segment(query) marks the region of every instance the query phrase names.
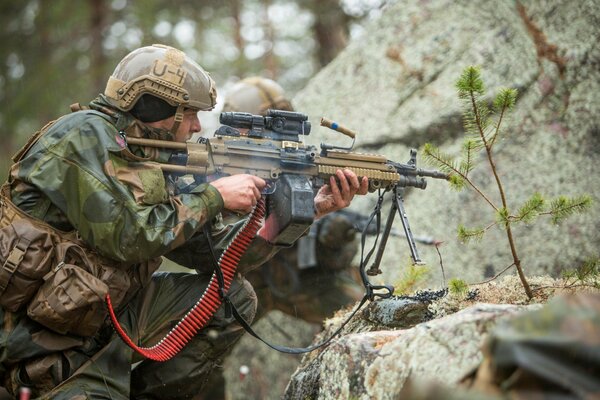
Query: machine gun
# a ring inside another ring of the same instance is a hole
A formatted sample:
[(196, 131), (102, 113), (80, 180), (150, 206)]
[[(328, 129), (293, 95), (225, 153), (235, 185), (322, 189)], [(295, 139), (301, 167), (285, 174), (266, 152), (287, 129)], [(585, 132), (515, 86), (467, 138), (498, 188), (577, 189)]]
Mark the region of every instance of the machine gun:
[[(269, 241), (281, 245), (290, 245), (307, 231), (314, 219), (314, 190), (324, 185), (339, 169), (348, 168), (361, 177), (366, 176), (369, 180), (369, 192), (380, 191), (381, 195), (376, 210), (368, 222), (376, 221), (378, 232), (381, 203), (386, 192), (393, 195), (392, 207), (381, 238), (381, 243), (374, 262), (367, 274), (371, 275), (380, 272), (378, 267), (397, 211), (401, 219), (413, 261), (417, 264), (421, 262), (404, 208), (402, 196), (405, 187), (425, 189), (427, 185), (425, 178), (448, 179), (447, 175), (437, 171), (430, 171), (416, 168), (416, 150), (411, 150), (408, 162), (404, 164), (392, 161), (381, 155), (352, 152), (356, 136), (355, 132), (325, 118), (321, 120), (320, 124), (352, 138), (352, 145), (345, 147), (322, 143), (319, 149), (312, 145), (306, 145), (302, 138), (310, 133), (311, 125), (306, 114), (269, 109), (266, 116), (235, 112), (225, 112), (220, 115), (221, 126), (211, 138), (201, 138), (196, 142), (178, 143), (147, 139), (127, 138), (130, 145), (166, 148), (173, 150), (169, 162), (159, 164), (163, 171), (182, 175), (191, 174), (201, 179), (238, 174), (252, 174), (270, 182), (267, 217), (271, 230), (267, 232)], [(390, 296), (392, 290), (386, 287)]]
[[(352, 145), (346, 148), (322, 143), (319, 150), (314, 146), (304, 144), (300, 137), (309, 134), (311, 126), (305, 114), (276, 110), (269, 110), (265, 117), (243, 113), (222, 113), (220, 117), (221, 126), (212, 138), (202, 138), (196, 143), (190, 142), (184, 143), (127, 137), (129, 145), (164, 149), (172, 153), (168, 163), (157, 163), (164, 172), (183, 175), (192, 174), (196, 181), (209, 181), (213, 177), (237, 174), (252, 174), (271, 182), (268, 198), (267, 226), (271, 228), (266, 239), (277, 244), (289, 245), (305, 233), (314, 220), (314, 189), (323, 186), (340, 168), (348, 168), (358, 176), (369, 178), (369, 191), (379, 191), (379, 200), (363, 228), (360, 271), (366, 294), (352, 314), (332, 336), (320, 344), (301, 349), (272, 345), (257, 335), (239, 313), (226, 294), (229, 288), (239, 261), (259, 228), (266, 209), (262, 198), (242, 228), (217, 261), (213, 251), (214, 272), (209, 284), (199, 300), (179, 323), (158, 343), (151, 347), (139, 347), (120, 326), (109, 295), (106, 296), (107, 307), (114, 327), (125, 343), (141, 355), (156, 361), (165, 361), (175, 356), (199, 330), (206, 325), (223, 300), (236, 319), (249, 333), (277, 350), (295, 354), (307, 352), (326, 344), (339, 332), (366, 301), (376, 297), (387, 298), (393, 294), (393, 286), (378, 286), (371, 284), (367, 275), (380, 274), (379, 265), (397, 212), (400, 216), (414, 263), (421, 262), (403, 205), (402, 191), (407, 187), (426, 188), (425, 177), (448, 179), (447, 175), (440, 172), (418, 169), (416, 165), (416, 151), (411, 149), (409, 161), (405, 164), (389, 161), (385, 156), (352, 152), (356, 133), (330, 120), (322, 119), (321, 124), (353, 138)], [(392, 193), (392, 206), (385, 225), (375, 259), (369, 270), (365, 272), (365, 266), (375, 251), (381, 230), (381, 207), (386, 193)], [(376, 239), (373, 248), (364, 256), (365, 238), (374, 220), (376, 229)], [(207, 239), (210, 246), (210, 233), (206, 232)]]

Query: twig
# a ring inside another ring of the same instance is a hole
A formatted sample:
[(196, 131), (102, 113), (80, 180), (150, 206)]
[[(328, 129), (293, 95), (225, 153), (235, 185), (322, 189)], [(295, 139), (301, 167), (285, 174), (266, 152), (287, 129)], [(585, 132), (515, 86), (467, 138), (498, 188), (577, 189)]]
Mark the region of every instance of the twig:
[(439, 257), (441, 270), (442, 272), (443, 279), (443, 283), (442, 287), (446, 287), (446, 281), (445, 272), (443, 264), (443, 262), (441, 254), (439, 250), (440, 245), (444, 243), (442, 242), (436, 242), (435, 245), (435, 247)]
[(515, 263), (513, 263), (500, 272), (493, 277), (487, 280), (477, 283), (470, 284), (470, 286), (475, 286), (480, 285), (491, 282), (492, 281), (496, 279), (505, 272), (512, 267), (515, 266)]
[(460, 171), (454, 167), (435, 155), (428, 152), (428, 156), (437, 161), (442, 165), (446, 166), (449, 169), (465, 180), (487, 203), (496, 211), (498, 211), (497, 207), (478, 187), (468, 178), (466, 174), (464, 174)]

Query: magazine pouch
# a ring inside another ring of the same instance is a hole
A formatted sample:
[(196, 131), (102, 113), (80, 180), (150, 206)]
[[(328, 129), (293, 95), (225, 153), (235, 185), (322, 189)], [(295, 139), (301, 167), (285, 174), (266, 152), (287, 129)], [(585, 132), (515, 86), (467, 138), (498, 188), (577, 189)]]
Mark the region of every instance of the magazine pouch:
[(36, 226), (26, 219), (18, 219), (6, 224), (0, 229), (0, 306), (9, 311), (16, 312), (27, 304), (43, 283), (43, 277), (50, 271), (53, 257), (53, 243), (50, 233)]
[(95, 334), (102, 325), (107, 314), (104, 302), (108, 289), (108, 285), (98, 278), (101, 274), (97, 267), (91, 264), (83, 249), (79, 245), (67, 242), (56, 245), (56, 258), (60, 262), (43, 277), (43, 283), (28, 306), (27, 313), (30, 318), (56, 332), (63, 334), (73, 334), (83, 336), (90, 336)]

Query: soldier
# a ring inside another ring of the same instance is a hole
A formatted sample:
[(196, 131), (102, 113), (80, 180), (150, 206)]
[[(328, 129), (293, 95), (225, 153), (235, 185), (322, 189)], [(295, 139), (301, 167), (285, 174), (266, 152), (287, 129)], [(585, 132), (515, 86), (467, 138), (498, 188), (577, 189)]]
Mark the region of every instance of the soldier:
[[(320, 324), (326, 318), (332, 316), (334, 312), (361, 299), (364, 293), (357, 267), (352, 266), (352, 260), (359, 249), (355, 240), (356, 229), (346, 213), (333, 213), (314, 224), (307, 236), (302, 238), (291, 248), (282, 250), (272, 260), (246, 275), (247, 279), (251, 282), (258, 297), (258, 307), (255, 322), (271, 310), (275, 309), (308, 322)], [(265, 115), (268, 109), (294, 111), (291, 101), (287, 98), (283, 89), (278, 83), (270, 79), (259, 77), (248, 77), (236, 83), (226, 95), (223, 112), (245, 112), (257, 115)]]
[[(351, 264), (358, 248), (355, 238), (357, 230), (348, 215), (337, 212), (328, 215), (313, 224), (307, 235), (299, 239), (293, 247), (280, 250), (271, 260), (245, 275), (255, 290), (258, 300), (255, 322), (272, 310), (279, 310), (287, 314), (311, 323), (320, 324), (338, 310), (361, 299), (365, 293), (361, 283), (358, 269)], [(250, 77), (237, 82), (226, 95), (223, 112), (245, 112), (257, 115), (265, 115), (268, 109), (294, 111), (291, 102), (286, 98), (283, 88), (273, 80), (260, 77)], [(216, 368), (206, 389), (206, 394), (202, 398), (210, 399), (225, 398), (224, 378)], [(236, 220), (236, 215), (230, 215), (226, 219)]]
[[(117, 336), (107, 321), (104, 295), (109, 293), (120, 322), (134, 342), (143, 346), (155, 345), (189, 311), (206, 288), (212, 271), (204, 228), (207, 223), (218, 254), (241, 226), (223, 224), (219, 214), (226, 210), (239, 213), (252, 211), (266, 182), (252, 175), (235, 175), (199, 185), (189, 193), (178, 193), (155, 164), (144, 162), (152, 149), (127, 145), (129, 136), (182, 142), (201, 129), (197, 113), (215, 107), (216, 88), (208, 73), (181, 51), (164, 45), (152, 45), (132, 51), (118, 64), (103, 93), (86, 107), (72, 106), (76, 111), (46, 125), (15, 155), (7, 183), (2, 188), (0, 223), (0, 294), (1, 335), (0, 376), (9, 392), (14, 395), (23, 387), (40, 399), (118, 398), (125, 399), (183, 399), (198, 393), (212, 368), (244, 331), (221, 306), (209, 322), (177, 356), (163, 363), (141, 358)], [(315, 197), (317, 218), (348, 205), (355, 194), (365, 194), (368, 183), (349, 171), (338, 171), (339, 186), (333, 178)], [(237, 273), (227, 295), (246, 320), (253, 320), (257, 299), (249, 282)], [(238, 271), (250, 270), (270, 258), (278, 249), (264, 239), (259, 231), (239, 264)], [(163, 254), (189, 268), (196, 268), (199, 273), (155, 273)], [(211, 340), (207, 331), (218, 331), (218, 340)]]

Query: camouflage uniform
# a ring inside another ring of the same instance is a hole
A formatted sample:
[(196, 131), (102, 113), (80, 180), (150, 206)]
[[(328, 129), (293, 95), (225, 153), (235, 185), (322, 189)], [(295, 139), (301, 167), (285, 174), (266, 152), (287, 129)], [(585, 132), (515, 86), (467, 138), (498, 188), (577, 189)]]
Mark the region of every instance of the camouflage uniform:
[[(38, 140), (10, 170), (11, 202), (35, 219), (44, 221), (60, 232), (75, 230), (89, 252), (123, 270), (128, 278), (123, 281), (126, 293), (117, 310), (119, 320), (133, 340), (143, 346), (153, 345), (168, 332), (195, 303), (206, 288), (211, 272), (206, 241), (200, 228), (217, 217), (223, 208), (222, 198), (214, 187), (204, 183), (188, 194), (174, 194), (160, 170), (150, 164), (134, 162), (146, 154), (142, 148), (128, 150), (124, 135), (170, 140), (168, 132), (149, 129), (126, 113), (115, 109), (101, 95), (85, 110), (64, 116), (51, 125)], [(241, 327), (220, 308), (209, 324), (176, 357), (164, 363), (141, 360), (114, 332), (107, 322), (93, 337), (60, 335), (31, 320), (24, 311), (12, 312), (0, 308), (2, 327), (0, 337), (0, 373), (8, 390), (13, 393), (20, 386), (32, 387), (35, 395), (45, 399), (128, 398), (150, 399), (187, 398), (197, 392), (214, 364), (243, 333)], [(253, 320), (257, 299), (250, 284), (238, 273), (232, 284), (229, 295), (247, 320)], [(257, 236), (239, 265), (244, 268), (250, 268), (270, 257), (277, 250)], [(198, 274), (155, 273), (164, 254), (191, 268), (198, 268)], [(213, 232), (217, 252), (222, 250), (238, 227), (214, 225)], [(212, 341), (207, 334), (208, 328), (219, 332), (218, 341)], [(132, 371), (131, 365), (141, 361)]]
[[(278, 310), (306, 321), (320, 324), (326, 318), (332, 316), (334, 312), (361, 299), (364, 293), (358, 270), (352, 264), (352, 259), (358, 250), (353, 223), (340, 213), (333, 213), (316, 222), (311, 229), (310, 238), (303, 237), (290, 248), (282, 250), (270, 261), (246, 276), (253, 286), (259, 299), (256, 321), (271, 310)], [(286, 98), (283, 88), (275, 81), (261, 77), (248, 77), (236, 83), (225, 98), (223, 110), (264, 115), (268, 109), (277, 109), (293, 111), (292, 103)], [(299, 255), (313, 258), (311, 262), (299, 262)], [(302, 246), (311, 240), (315, 241), (306, 249)]]

